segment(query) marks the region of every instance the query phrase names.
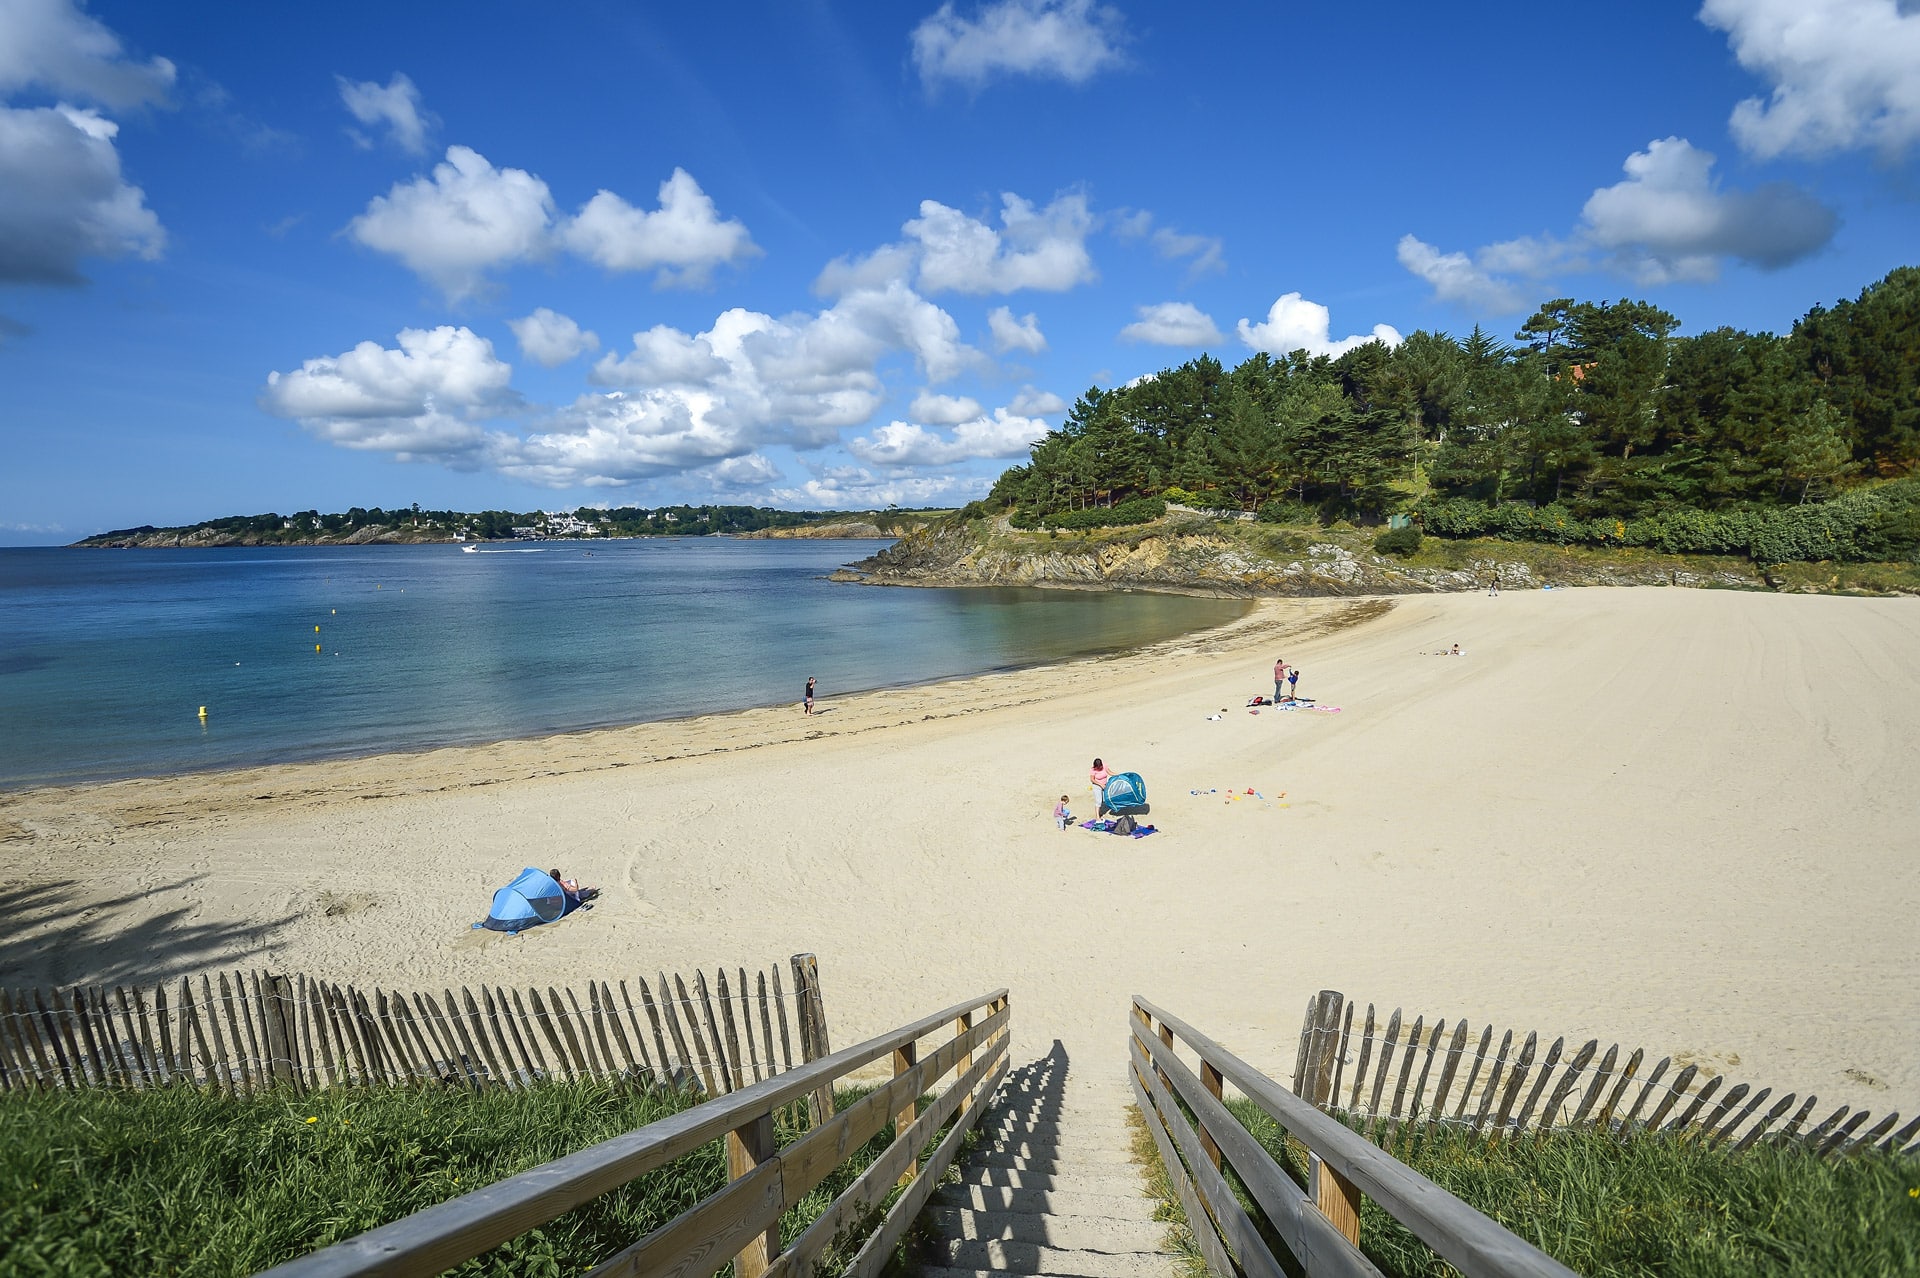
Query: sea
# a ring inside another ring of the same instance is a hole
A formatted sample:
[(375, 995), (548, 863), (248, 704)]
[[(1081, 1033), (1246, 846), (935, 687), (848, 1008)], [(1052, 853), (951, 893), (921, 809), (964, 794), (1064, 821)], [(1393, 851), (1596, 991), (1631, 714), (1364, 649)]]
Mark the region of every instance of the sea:
[(827, 574), (878, 549), (878, 542), (664, 538), (598, 542), (488, 543), (472, 554), (455, 545), (150, 550), (0, 549), (0, 788), (191, 772), (523, 738), (798, 701), (811, 675), (822, 699), (1132, 648), (1236, 619), (1247, 606), (1237, 601), (1140, 593), (991, 588), (884, 588), (829, 582)]

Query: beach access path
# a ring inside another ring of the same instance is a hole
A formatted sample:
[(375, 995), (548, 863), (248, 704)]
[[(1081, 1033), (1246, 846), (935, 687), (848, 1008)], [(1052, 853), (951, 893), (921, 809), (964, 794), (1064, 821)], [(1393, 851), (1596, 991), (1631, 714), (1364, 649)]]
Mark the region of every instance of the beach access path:
[[(986, 984), (1012, 988), (1016, 1068), (1062, 1044), (1079, 1076), (1123, 1099), (1127, 998), (1138, 992), (1200, 1025), (1274, 1077), (1290, 1077), (1305, 1000), (1316, 991), (1646, 1048), (1837, 1103), (1907, 1109), (1920, 1100), (1920, 984), (1913, 979), (1911, 939), (1920, 899), (1920, 602), (1646, 588), (1263, 602), (1235, 625), (1130, 654), (827, 701), (813, 720), (788, 707), (543, 740), (232, 773), (0, 795), (0, 871), (11, 930), (0, 942), (0, 984), (151, 980), (219, 965), (269, 967), (394, 988), (558, 983), (818, 953), (835, 1044), (851, 1043)], [(556, 866), (606, 890), (593, 910), (515, 939), (469, 930), (495, 889), (524, 865)], [(1140, 840), (1055, 828), (1047, 814), (1061, 792), (1091, 816), (1086, 771), (1094, 756), (1146, 777), (1157, 834)], [(1247, 712), (1283, 656), (1321, 711)]]

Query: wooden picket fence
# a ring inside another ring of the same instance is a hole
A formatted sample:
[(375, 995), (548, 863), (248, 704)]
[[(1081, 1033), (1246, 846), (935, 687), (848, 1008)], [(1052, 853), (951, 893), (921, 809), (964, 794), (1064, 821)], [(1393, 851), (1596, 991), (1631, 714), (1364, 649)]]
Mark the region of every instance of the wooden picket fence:
[(1703, 1078), (1699, 1065), (1689, 1064), (1668, 1077), (1671, 1058), (1663, 1057), (1642, 1077), (1645, 1049), (1634, 1049), (1623, 1061), (1618, 1043), (1601, 1052), (1599, 1040), (1590, 1040), (1567, 1057), (1567, 1040), (1556, 1037), (1541, 1056), (1539, 1033), (1528, 1032), (1515, 1053), (1515, 1031), (1506, 1029), (1494, 1050), (1494, 1026), (1484, 1025), (1473, 1048), (1468, 1022), (1461, 1018), (1448, 1034), (1446, 1018), (1415, 1017), (1410, 1027), (1397, 1007), (1381, 1028), (1371, 1002), (1355, 1035), (1356, 1004), (1329, 989), (1309, 1000), (1297, 1056), (1293, 1092), (1327, 1112), (1343, 1114), (1383, 1148), (1408, 1125), (1444, 1123), (1490, 1134), (1593, 1124), (1621, 1132), (1688, 1132), (1716, 1147), (1729, 1142), (1736, 1153), (1762, 1140), (1796, 1141), (1823, 1157), (1878, 1150), (1920, 1154), (1920, 1117), (1897, 1129), (1900, 1114), (1891, 1111), (1869, 1126), (1870, 1112), (1842, 1106), (1809, 1128), (1818, 1098), (1787, 1093), (1767, 1107), (1775, 1089), (1728, 1082), (1723, 1074)]
[(0, 991), (0, 1088), (153, 1087), (182, 1082), (246, 1096), (273, 1088), (428, 1083), (471, 1086), (521, 1086), (542, 1078), (628, 1078), (722, 1095), (796, 1068), (831, 1052), (815, 957), (804, 953), (791, 958), (792, 996), (783, 989), (780, 966), (758, 972), (694, 972), (691, 986), (677, 973), (632, 982), (588, 981), (584, 1002), (571, 987), (513, 989), (497, 987), (406, 993), (257, 971), (182, 978), (171, 1000), (167, 988), (86, 987)]

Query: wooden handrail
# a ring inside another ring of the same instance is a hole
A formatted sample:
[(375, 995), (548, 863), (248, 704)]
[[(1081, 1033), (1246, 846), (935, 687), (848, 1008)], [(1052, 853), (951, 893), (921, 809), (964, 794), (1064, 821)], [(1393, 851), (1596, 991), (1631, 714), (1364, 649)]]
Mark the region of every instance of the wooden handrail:
[[(871, 1099), (900, 1108), (893, 1096), (950, 1071), (963, 1053), (993, 1042), (992, 1059), (1003, 1058), (1009, 1012), (1004, 987), (790, 1071), (419, 1212), (267, 1271), (274, 1278), (417, 1278), (453, 1267), (718, 1139), (748, 1128), (777, 1110), (972, 1013), (989, 1012), (925, 1059), (924, 1065), (877, 1090)], [(635, 1246), (640, 1248), (725, 1196), (736, 1199), (768, 1184), (782, 1185), (783, 1162), (815, 1139), (860, 1131), (859, 1105), (769, 1159), (760, 1160), (719, 1194)], [(881, 1107), (871, 1131), (840, 1150), (854, 1149), (882, 1127), (893, 1111)], [(845, 1156), (819, 1163), (809, 1189)], [(767, 1214), (762, 1209), (749, 1214), (757, 1222)], [(645, 1271), (622, 1265), (623, 1272)], [(713, 1269), (727, 1262), (723, 1253)]]
[[(1577, 1278), (1576, 1273), (1285, 1089), (1187, 1023), (1141, 997), (1134, 996), (1133, 1040), (1141, 1057), (1162, 1081), (1171, 1079), (1221, 1149), (1229, 1154), (1244, 1184), (1266, 1179), (1256, 1167), (1262, 1161), (1279, 1169), (1256, 1143), (1238, 1140), (1238, 1125), (1209, 1094), (1213, 1089), (1178, 1087), (1178, 1079), (1200, 1080), (1171, 1052), (1177, 1038), (1198, 1055), (1204, 1066), (1235, 1087), (1309, 1150), (1316, 1168), (1315, 1203), (1341, 1232), (1357, 1238), (1358, 1193), (1369, 1195), (1405, 1227), (1468, 1278)], [(1336, 1263), (1317, 1268), (1308, 1255), (1300, 1257), (1309, 1274), (1362, 1272), (1330, 1248), (1319, 1259)], [(1196, 1232), (1212, 1228), (1204, 1219), (1195, 1222)], [(1286, 1222), (1275, 1219), (1275, 1226), (1286, 1236)], [(1159, 1035), (1150, 1032), (1148, 1021), (1158, 1025)]]

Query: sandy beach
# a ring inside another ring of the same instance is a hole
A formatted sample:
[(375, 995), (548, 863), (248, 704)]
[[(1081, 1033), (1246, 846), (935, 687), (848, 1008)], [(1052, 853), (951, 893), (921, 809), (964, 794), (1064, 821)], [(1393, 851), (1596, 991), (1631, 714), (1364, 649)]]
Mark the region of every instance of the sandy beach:
[[(1912, 943), (1920, 886), (1920, 602), (1646, 588), (1266, 602), (1233, 626), (1122, 656), (825, 701), (812, 720), (789, 707), (487, 747), (0, 795), (0, 873), (12, 929), (0, 942), (0, 984), (151, 980), (223, 965), (259, 966), (393, 987), (569, 981), (818, 955), (836, 1043), (844, 1044), (1003, 983), (1013, 992), (1016, 1062), (1062, 1043), (1083, 1079), (1119, 1082), (1127, 995), (1142, 992), (1282, 1077), (1290, 1074), (1304, 1003), (1321, 987), (1392, 1007), (1684, 1054), (1738, 1078), (1880, 1109), (1920, 1106), (1920, 1000)], [(525, 865), (556, 866), (606, 890), (595, 910), (514, 939), (471, 930), (495, 888)], [(1136, 840), (1054, 828), (1048, 810), (1061, 792), (1091, 816), (1086, 773), (1094, 756), (1146, 777), (1157, 834)], [(1340, 712), (1247, 713), (1279, 656), (1303, 668), (1300, 693)]]

